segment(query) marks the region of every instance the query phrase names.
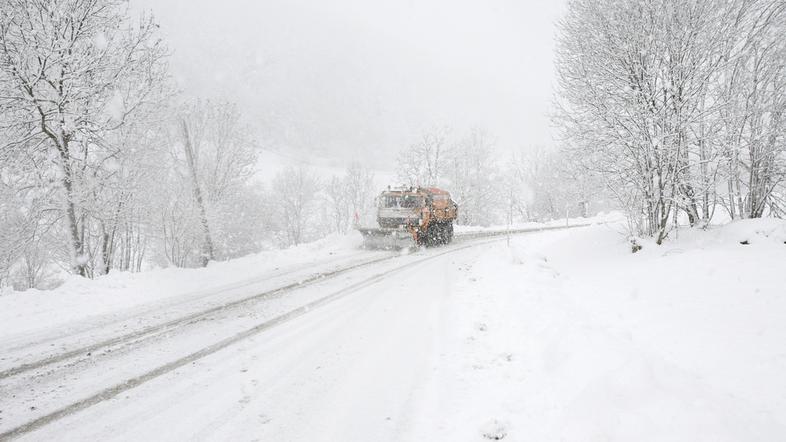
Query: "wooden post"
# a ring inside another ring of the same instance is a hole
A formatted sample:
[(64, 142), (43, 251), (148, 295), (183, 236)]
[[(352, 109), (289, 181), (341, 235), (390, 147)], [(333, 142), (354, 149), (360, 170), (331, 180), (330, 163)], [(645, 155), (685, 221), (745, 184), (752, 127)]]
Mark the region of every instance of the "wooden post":
[(194, 159), (194, 155), (187, 123), (185, 119), (181, 119), (181, 125), (184, 141), (184, 148), (187, 160), (189, 171), (192, 178), (192, 188), (194, 198), (198, 206), (203, 234), (204, 239), (202, 257), (202, 266), (206, 267), (209, 261), (214, 259), (214, 253), (212, 239), (210, 233), (206, 212), (200, 187), (198, 181), (196, 167)]

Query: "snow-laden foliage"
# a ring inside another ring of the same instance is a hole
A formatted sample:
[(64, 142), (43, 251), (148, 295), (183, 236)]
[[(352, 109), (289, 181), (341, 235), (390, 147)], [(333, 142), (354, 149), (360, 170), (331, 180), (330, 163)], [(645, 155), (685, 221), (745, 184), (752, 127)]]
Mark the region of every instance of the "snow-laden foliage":
[(786, 26), (786, 7), (783, 2), (767, 0), (691, 1), (572, 0), (560, 28), (557, 66), (560, 84), (556, 124), (563, 130), (564, 140), (573, 160), (599, 175), (639, 225), (641, 231), (663, 241), (672, 222), (682, 213), (692, 225), (707, 224), (720, 205), (733, 217), (756, 217), (780, 213), (784, 172), (784, 101), (786, 42), (782, 37)]
[(0, 285), (13, 285), (18, 288), (46, 287), (48, 274), (59, 269), (91, 278), (115, 270), (140, 271), (148, 262), (181, 266), (203, 265), (211, 258), (222, 259), (260, 250), (267, 238), (254, 226), (262, 210), (262, 198), (248, 183), (256, 163), (255, 143), (236, 106), (222, 101), (179, 105), (167, 71), (167, 51), (150, 16), (131, 17), (126, 2), (114, 0), (11, 1), (0, 3), (0, 231)]
[(0, 100), (4, 115), (2, 129), (8, 140), (3, 148), (16, 150), (31, 163), (32, 180), (41, 178), (61, 184), (51, 189), (57, 193), (49, 210), (61, 210), (63, 219), (57, 227), (66, 241), (65, 251), (70, 257), (70, 266), (75, 273), (85, 276), (93, 271), (88, 264), (105, 245), (94, 246), (86, 240), (87, 231), (106, 230), (106, 211), (99, 204), (105, 200), (104, 191), (112, 192), (115, 179), (125, 158), (133, 155), (130, 143), (114, 134), (126, 123), (145, 116), (167, 93), (165, 48), (156, 35), (158, 27), (147, 16), (133, 22), (126, 15), (124, 2), (109, 0), (83, 2), (70, 0), (48, 1), (9, 0), (0, 7)]

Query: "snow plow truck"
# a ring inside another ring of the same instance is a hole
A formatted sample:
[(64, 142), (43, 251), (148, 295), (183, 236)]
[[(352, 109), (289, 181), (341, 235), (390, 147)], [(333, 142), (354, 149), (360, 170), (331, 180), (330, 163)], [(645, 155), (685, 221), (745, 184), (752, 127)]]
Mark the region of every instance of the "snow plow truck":
[(409, 187), (393, 188), (389, 187), (376, 198), (378, 227), (356, 227), (364, 237), (364, 247), (369, 248), (396, 249), (411, 248), (419, 246), (433, 246), (451, 243), (453, 236), (453, 223), (458, 213), (458, 207), (447, 191), (431, 187)]

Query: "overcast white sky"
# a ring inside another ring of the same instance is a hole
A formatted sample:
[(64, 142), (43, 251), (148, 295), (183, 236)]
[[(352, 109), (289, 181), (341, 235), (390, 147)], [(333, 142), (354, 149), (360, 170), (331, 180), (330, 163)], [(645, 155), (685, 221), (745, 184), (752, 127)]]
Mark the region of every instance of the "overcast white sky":
[(553, 48), (554, 24), (564, 8), (564, 1), (486, 0), (331, 0), (131, 0), (134, 8), (153, 10), (173, 52), (172, 69), (181, 88), (189, 95), (208, 97), (224, 96), (241, 104), (250, 121), (257, 126), (269, 146), (344, 160), (355, 157), (378, 161), (389, 159), (424, 128), (446, 124), (459, 131), (478, 125), (494, 135), (502, 149), (552, 143), (548, 118), (553, 86)]

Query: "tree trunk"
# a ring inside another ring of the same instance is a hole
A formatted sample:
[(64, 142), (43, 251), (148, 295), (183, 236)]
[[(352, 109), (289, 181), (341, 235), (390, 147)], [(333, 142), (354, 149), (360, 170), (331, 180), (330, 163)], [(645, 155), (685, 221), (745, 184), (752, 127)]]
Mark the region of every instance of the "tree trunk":
[(104, 223), (102, 221), (101, 226), (102, 233), (101, 238), (102, 238), (101, 249), (101, 263), (102, 267), (101, 271), (104, 275), (108, 274), (111, 266), (110, 260), (111, 246), (111, 236), (106, 230)]
[(64, 206), (67, 224), (67, 231), (72, 254), (72, 268), (75, 274), (86, 277), (86, 264), (84, 261), (84, 247), (79, 232), (79, 226), (77, 221), (76, 208), (74, 202), (75, 195), (73, 189), (73, 172), (69, 163), (70, 159), (66, 147), (58, 146), (63, 174), (62, 184), (65, 191), (65, 197)]

